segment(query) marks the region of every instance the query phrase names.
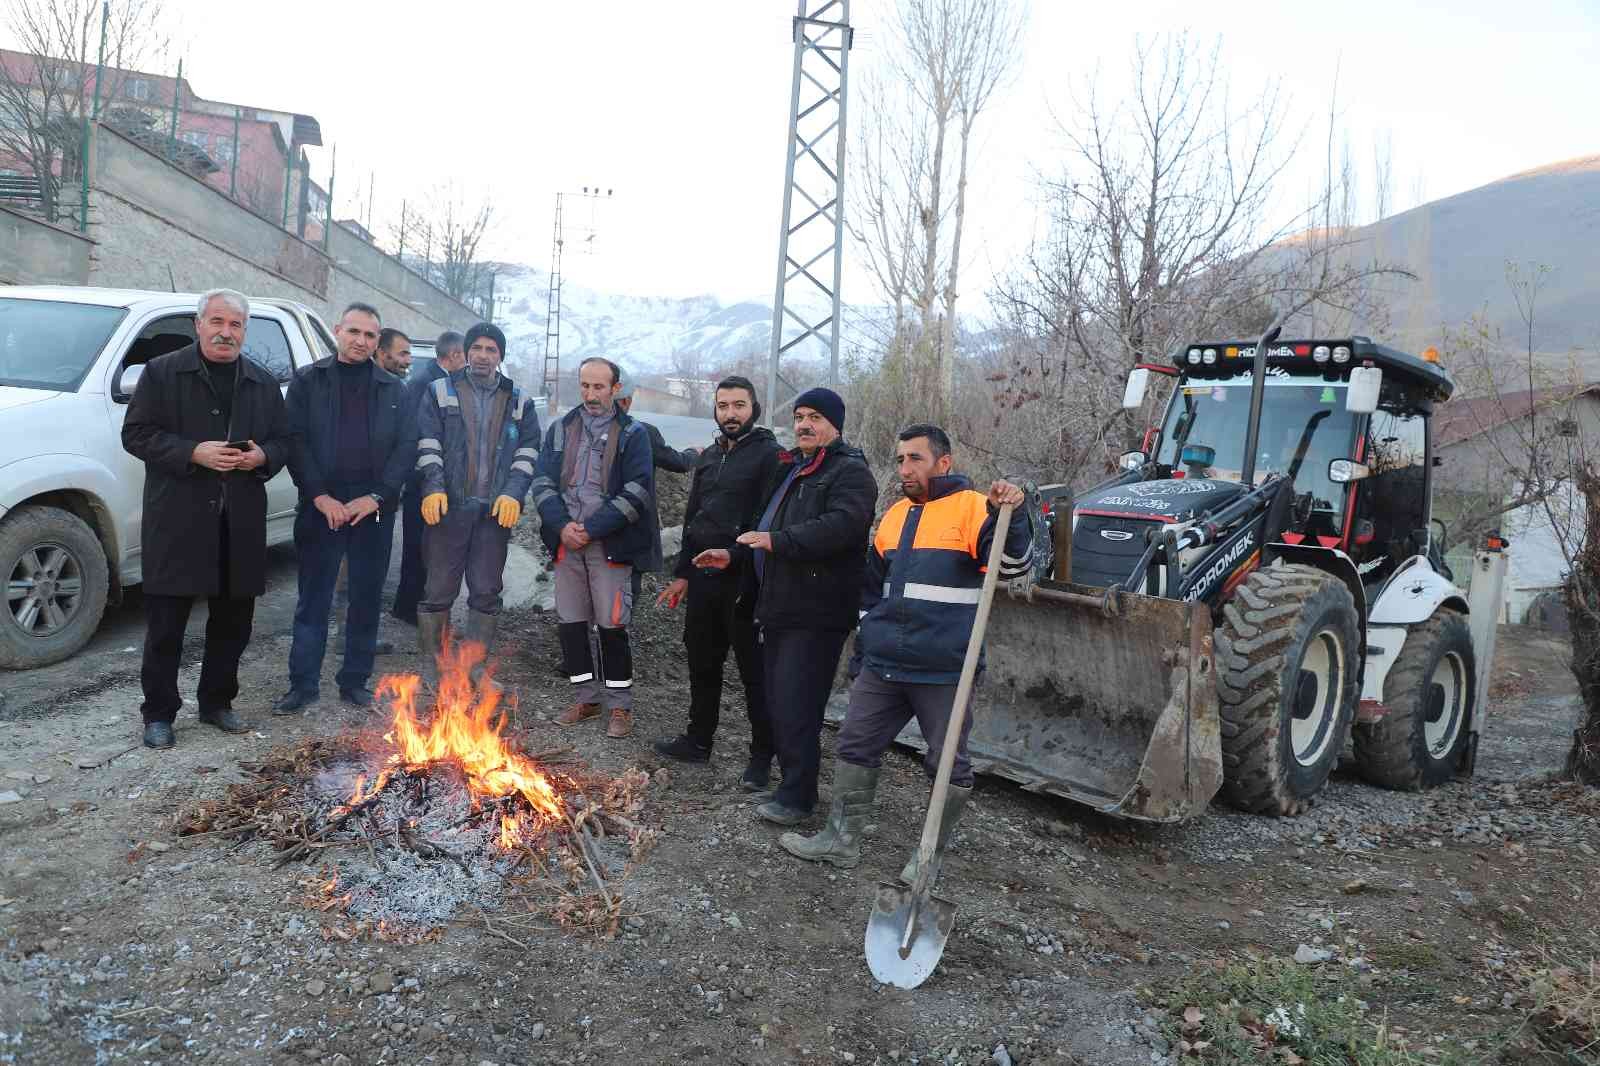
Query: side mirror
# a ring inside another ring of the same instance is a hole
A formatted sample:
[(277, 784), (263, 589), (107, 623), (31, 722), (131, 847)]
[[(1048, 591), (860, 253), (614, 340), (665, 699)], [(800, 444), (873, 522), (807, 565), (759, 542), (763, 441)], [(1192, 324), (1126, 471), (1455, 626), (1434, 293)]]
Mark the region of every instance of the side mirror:
[(1369, 414), (1377, 410), (1383, 377), (1382, 369), (1375, 367), (1356, 367), (1351, 370), (1346, 396), (1346, 409), (1350, 412), (1360, 414)]
[(1143, 466), (1149, 459), (1144, 451), (1130, 451), (1120, 456), (1118, 464), (1122, 470), (1136, 470)]
[(1130, 372), (1125, 388), (1122, 404), (1123, 409), (1139, 409), (1143, 404), (1149, 381), (1150, 371), (1144, 368), (1136, 368)]
[(1346, 459), (1335, 459), (1330, 462), (1328, 470), (1328, 480), (1337, 483), (1346, 483), (1367, 478), (1371, 473), (1370, 467), (1366, 464)]
[(118, 378), (113, 398), (114, 402), (123, 403), (129, 402), (144, 371), (146, 364), (135, 364), (123, 368)]

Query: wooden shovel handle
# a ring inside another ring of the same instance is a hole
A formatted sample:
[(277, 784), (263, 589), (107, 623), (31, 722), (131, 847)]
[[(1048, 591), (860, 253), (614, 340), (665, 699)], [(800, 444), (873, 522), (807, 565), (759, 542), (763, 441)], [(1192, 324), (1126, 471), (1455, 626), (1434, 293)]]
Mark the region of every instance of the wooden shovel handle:
[(920, 896), (927, 891), (929, 868), (941, 826), (946, 795), (982, 648), (993, 598), (997, 586), (1001, 558), (1014, 507), (1008, 503), (999, 508), (979, 600), (952, 709), (943, 743), (919, 850), (918, 872), (913, 894)]

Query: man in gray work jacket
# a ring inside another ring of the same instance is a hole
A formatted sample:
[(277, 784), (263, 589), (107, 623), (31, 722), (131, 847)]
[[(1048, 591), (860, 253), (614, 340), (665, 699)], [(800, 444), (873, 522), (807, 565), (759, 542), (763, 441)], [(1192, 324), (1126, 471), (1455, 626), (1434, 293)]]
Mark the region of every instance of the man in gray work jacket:
[(424, 668), (430, 676), (447, 628), (450, 611), (465, 575), (469, 610), (464, 639), (484, 646), (486, 656), (493, 645), (502, 602), (503, 576), (511, 530), (518, 521), (535, 469), (541, 432), (537, 412), (529, 397), (498, 371), (505, 352), (505, 334), (491, 323), (478, 323), (464, 336), (467, 366), (430, 384), (418, 408), (417, 472), (421, 480), (426, 585), (418, 609), (419, 648), (425, 657)]

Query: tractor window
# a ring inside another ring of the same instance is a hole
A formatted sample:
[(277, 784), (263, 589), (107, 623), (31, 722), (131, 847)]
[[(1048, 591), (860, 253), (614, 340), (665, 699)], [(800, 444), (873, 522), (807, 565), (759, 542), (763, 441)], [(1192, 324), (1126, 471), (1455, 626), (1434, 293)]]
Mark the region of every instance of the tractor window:
[(1372, 474), (1358, 485), (1357, 522), (1353, 531), (1352, 552), (1366, 584), (1382, 583), (1403, 560), (1425, 551), (1428, 521), (1425, 415), (1414, 403), (1408, 389), (1391, 389), (1386, 381), (1379, 409), (1370, 419), (1364, 458)]
[[(1265, 383), (1256, 469), (1258, 483), (1269, 471), (1291, 476), (1298, 496), (1309, 496), (1310, 516), (1307, 532), (1314, 536), (1341, 536), (1348, 492), (1327, 477), (1331, 460), (1352, 458), (1355, 417), (1345, 410), (1345, 382), (1268, 373)], [(1189, 474), (1181, 455), (1184, 445), (1204, 447), (1215, 453), (1209, 464), (1194, 467), (1193, 474), (1235, 481), (1241, 476), (1250, 405), (1251, 375), (1247, 371), (1234, 377), (1212, 380), (1186, 379), (1170, 406), (1162, 433), (1160, 461)]]

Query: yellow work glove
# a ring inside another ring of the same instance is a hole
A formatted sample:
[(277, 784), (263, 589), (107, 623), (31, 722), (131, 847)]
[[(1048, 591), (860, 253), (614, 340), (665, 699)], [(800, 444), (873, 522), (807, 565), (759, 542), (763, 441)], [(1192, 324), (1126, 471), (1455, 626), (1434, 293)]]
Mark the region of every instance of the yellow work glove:
[(501, 495), (494, 501), (491, 512), (503, 528), (511, 529), (520, 519), (522, 509), (521, 504), (513, 498), (507, 495)]
[(424, 497), (421, 504), (421, 510), (424, 521), (429, 525), (436, 525), (448, 511), (448, 498), (446, 493), (436, 492)]

